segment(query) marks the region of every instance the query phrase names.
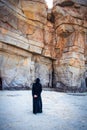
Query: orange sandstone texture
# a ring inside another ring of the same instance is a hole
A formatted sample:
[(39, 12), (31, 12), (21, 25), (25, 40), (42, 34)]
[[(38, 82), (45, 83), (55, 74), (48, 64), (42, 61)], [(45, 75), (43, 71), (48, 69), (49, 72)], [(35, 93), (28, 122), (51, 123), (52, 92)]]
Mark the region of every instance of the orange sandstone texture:
[(0, 3), (0, 75), (3, 81), (3, 88), (18, 88), (23, 89), (30, 88), (32, 83), (35, 78), (39, 77), (44, 87), (61, 87), (64, 91), (67, 85), (67, 89), (72, 88), (76, 89), (80, 87), (81, 83), (81, 79), (83, 75), (86, 70), (87, 58), (87, 37), (86, 39), (87, 33), (87, 5), (86, 1), (79, 0), (73, 1), (75, 0), (54, 0), (54, 5), (52, 10), (48, 10), (45, 0), (1, 0)]
[(69, 0), (70, 1), (65, 0), (59, 1), (61, 0), (54, 0), (54, 5), (53, 10), (52, 10), (55, 17), (55, 25), (57, 44), (56, 48), (58, 48), (59, 52), (58, 60), (54, 62), (54, 74), (56, 78), (56, 80), (54, 83), (54, 85), (56, 81), (56, 84), (60, 82), (61, 82), (67, 86), (68, 86), (71, 88), (80, 88), (81, 82), (81, 78), (82, 78), (85, 71), (85, 60), (86, 60), (84, 55), (86, 52), (85, 48), (86, 44), (87, 40), (86, 42), (87, 25), (86, 20), (87, 20), (86, 16), (87, 10), (87, 2), (85, 1), (81, 1), (75, 0), (77, 1)]

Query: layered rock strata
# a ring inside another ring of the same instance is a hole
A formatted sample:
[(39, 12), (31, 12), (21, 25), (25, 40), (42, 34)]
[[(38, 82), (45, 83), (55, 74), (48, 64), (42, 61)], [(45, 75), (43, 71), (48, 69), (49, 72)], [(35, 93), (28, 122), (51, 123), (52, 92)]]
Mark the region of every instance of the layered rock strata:
[[(40, 78), (43, 85), (44, 86), (51, 86), (52, 82), (52, 60), (49, 59), (54, 56), (53, 55), (54, 51), (52, 43), (53, 42), (49, 43), (51, 40), (52, 42), (52, 35), (49, 28), (52, 28), (50, 24), (47, 24), (47, 7), (44, 1), (44, 0), (17, 0), (1, 0), (0, 3), (0, 75), (2, 78), (3, 85), (3, 89), (7, 88), (10, 89), (16, 88), (17, 89), (31, 87), (31, 85), (34, 81), (35, 78), (38, 77)], [(45, 58), (48, 57), (50, 58)]]
[(85, 52), (85, 55), (87, 50), (84, 49), (86, 45), (87, 39), (86, 40), (87, 32), (87, 19), (86, 15), (87, 11), (87, 2), (85, 1), (81, 1), (75, 0), (77, 1), (71, 0), (61, 0), (63, 1), (58, 0), (54, 0), (53, 14), (55, 15), (55, 21), (56, 39), (56, 49), (58, 50), (57, 59), (54, 63), (55, 72), (54, 77), (55, 75), (55, 80), (54, 84), (56, 83), (57, 87), (58, 86), (62, 83), (69, 87), (69, 89), (79, 89), (81, 84), (81, 78), (82, 78), (85, 71), (85, 59), (84, 54)]
[(31, 87), (33, 82), (34, 82), (35, 78), (40, 77), (43, 87), (62, 87), (63, 90), (68, 89), (68, 90), (73, 89), (79, 89), (81, 84), (81, 79), (83, 75), (86, 70), (86, 66), (87, 62), (86, 57), (87, 57), (86, 48), (87, 24), (87, 19), (86, 15), (87, 5), (86, 1), (62, 0), (63, 1), (58, 0), (54, 0), (54, 6), (52, 10), (48, 10), (45, 0), (1, 0), (0, 3), (0, 76), (2, 80), (2, 89), (27, 89)]

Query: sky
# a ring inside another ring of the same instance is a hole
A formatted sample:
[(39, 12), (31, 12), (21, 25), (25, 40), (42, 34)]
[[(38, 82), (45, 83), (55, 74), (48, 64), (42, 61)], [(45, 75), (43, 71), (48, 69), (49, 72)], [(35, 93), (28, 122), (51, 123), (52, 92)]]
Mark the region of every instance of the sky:
[(53, 0), (44, 0), (47, 2), (48, 8), (52, 8), (53, 4)]

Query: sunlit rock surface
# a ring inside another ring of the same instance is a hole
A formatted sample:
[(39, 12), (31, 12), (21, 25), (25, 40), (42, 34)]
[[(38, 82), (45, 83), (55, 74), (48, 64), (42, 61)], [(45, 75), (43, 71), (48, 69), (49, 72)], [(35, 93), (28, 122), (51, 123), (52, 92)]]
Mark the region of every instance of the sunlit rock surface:
[(54, 6), (52, 10), (49, 10), (44, 0), (2, 0), (0, 2), (0, 76), (2, 79), (2, 83), (3, 89), (27, 89), (31, 88), (31, 86), (35, 78), (39, 77), (44, 87), (62, 87), (63, 90), (68, 89), (68, 90), (80, 88), (81, 84), (81, 80), (84, 74), (87, 70), (87, 14), (87, 1), (76, 1), (72, 0), (68, 1), (64, 0), (60, 1), (61, 0), (54, 0)]
[(87, 33), (87, 17), (86, 19), (87, 8), (85, 4), (83, 7), (83, 3), (84, 5), (86, 1), (83, 1), (81, 4), (81, 1), (74, 1), (72, 0), (68, 1), (62, 0), (64, 1), (58, 1), (54, 0), (53, 14), (55, 15), (55, 21), (56, 39), (57, 43), (56, 45), (56, 49), (58, 52), (57, 56), (58, 58), (54, 63), (54, 76), (56, 77), (54, 83), (58, 82), (57, 84), (62, 82), (64, 84), (67, 86), (70, 86), (71, 89), (78, 88), (80, 88), (81, 83), (81, 79), (85, 71), (85, 63), (84, 50), (86, 54), (86, 52), (87, 50), (85, 50), (84, 49), (87, 43), (86, 39)]

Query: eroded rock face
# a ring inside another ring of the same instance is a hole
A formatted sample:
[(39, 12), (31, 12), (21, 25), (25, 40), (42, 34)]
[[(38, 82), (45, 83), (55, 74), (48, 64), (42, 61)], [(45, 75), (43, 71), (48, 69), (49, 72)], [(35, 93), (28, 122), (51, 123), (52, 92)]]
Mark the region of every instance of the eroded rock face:
[[(30, 89), (28, 88), (32, 87), (32, 84), (37, 77), (39, 77), (40, 78), (44, 88), (45, 87), (51, 86), (52, 78), (52, 64), (51, 60), (48, 59), (41, 56), (35, 55), (15, 47), (9, 46), (5, 44), (0, 43), (0, 50), (3, 50), (0, 53), (0, 66), (1, 74), (3, 81), (3, 89), (7, 88), (8, 89), (26, 89), (24, 88)], [(45, 73), (42, 73), (43, 72)]]
[(75, 3), (80, 4), (86, 6), (87, 6), (87, 1), (85, 0), (53, 0), (53, 2), (54, 6), (58, 4), (64, 6), (71, 6)]
[(14, 88), (21, 89), (30, 88), (32, 83), (34, 82), (35, 78), (39, 77), (43, 86), (46, 87), (61, 87), (65, 90), (66, 89), (70, 90), (70, 88), (76, 89), (80, 88), (82, 76), (86, 70), (87, 58), (86, 50), (87, 50), (86, 44), (87, 38), (86, 39), (87, 33), (87, 9), (87, 5), (86, 1), (62, 0), (54, 0), (54, 6), (52, 10), (48, 10), (45, 0), (1, 0), (0, 3), (0, 76), (2, 79), (2, 83), (3, 89), (9, 89)]
[[(44, 38), (45, 33), (44, 29), (46, 25), (47, 21), (47, 7), (44, 0), (27, 0), (29, 1), (23, 0), (15, 0), (17, 1), (9, 0), (1, 0), (0, 3), (0, 52), (0, 76), (2, 77), (3, 83), (3, 89), (8, 88), (8, 89), (13, 88), (18, 88), (18, 89), (31, 87), (31, 84), (34, 82), (35, 78), (39, 77), (40, 78), (44, 88), (44, 86), (51, 86), (52, 82), (52, 61), (49, 59), (52, 55), (51, 48), (50, 50), (48, 49), (49, 52), (47, 54), (44, 41), (51, 45), (52, 41), (50, 44), (49, 36), (46, 37), (48, 38)], [(44, 58), (46, 57), (50, 57), (48, 58)]]
[[(86, 74), (87, 72), (87, 34), (84, 36), (86, 37), (85, 40), (85, 64)], [(87, 73), (86, 76), (87, 78)]]
[[(67, 86), (72, 89), (73, 88), (80, 88), (81, 83), (81, 79), (85, 70), (85, 62), (84, 51), (84, 47), (86, 39), (86, 26), (87, 28), (86, 19), (86, 12), (87, 12), (86, 8), (87, 8), (85, 4), (85, 6), (81, 6), (87, 1), (83, 1), (81, 4), (81, 1), (77, 1), (69, 0), (58, 1), (54, 0), (54, 4), (53, 13), (55, 16), (55, 20), (56, 38), (57, 43), (56, 46), (56, 50), (58, 50), (58, 56), (57, 54), (58, 60), (55, 61), (57, 62), (54, 62), (55, 74), (54, 74), (56, 78), (54, 84), (57, 82), (61, 82)], [(77, 6), (78, 3), (78, 8)]]

